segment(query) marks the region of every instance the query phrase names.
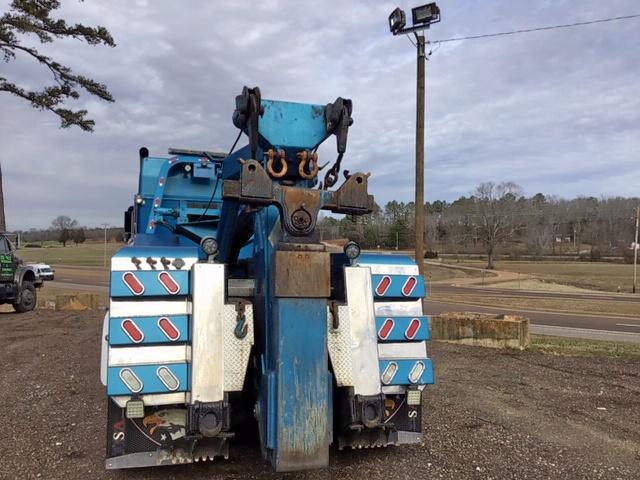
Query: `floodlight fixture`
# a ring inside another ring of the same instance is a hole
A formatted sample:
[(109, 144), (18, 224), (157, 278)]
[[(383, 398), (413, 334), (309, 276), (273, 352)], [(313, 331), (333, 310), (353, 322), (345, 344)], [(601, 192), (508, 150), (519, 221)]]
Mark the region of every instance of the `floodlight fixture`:
[(412, 27), (406, 27), (406, 14), (402, 9), (396, 8), (389, 16), (389, 26), (390, 30), (394, 35), (410, 33), (415, 31), (428, 29), (432, 23), (436, 23), (440, 21), (440, 10), (436, 3), (432, 2), (412, 9)]
[(404, 11), (400, 8), (396, 8), (389, 16), (389, 26), (390, 30), (394, 35), (405, 27), (406, 23), (406, 16)]
[(440, 10), (435, 2), (420, 6), (412, 9), (412, 16), (413, 26), (424, 25), (428, 26), (433, 23), (436, 23), (440, 21)]

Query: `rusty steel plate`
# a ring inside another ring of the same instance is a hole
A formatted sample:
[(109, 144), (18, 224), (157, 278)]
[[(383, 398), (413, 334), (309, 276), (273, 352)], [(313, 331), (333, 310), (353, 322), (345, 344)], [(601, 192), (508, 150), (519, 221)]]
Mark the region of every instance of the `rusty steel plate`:
[(325, 298), (330, 296), (330, 257), (328, 252), (296, 251), (276, 251), (274, 267), (275, 297), (314, 298)]

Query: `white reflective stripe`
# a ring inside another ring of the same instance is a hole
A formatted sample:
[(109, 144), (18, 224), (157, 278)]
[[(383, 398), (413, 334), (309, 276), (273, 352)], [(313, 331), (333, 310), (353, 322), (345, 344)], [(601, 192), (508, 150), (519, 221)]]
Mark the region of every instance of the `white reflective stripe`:
[(401, 385), (383, 385), (381, 391), (386, 395), (398, 394), (402, 394), (406, 393), (407, 389), (405, 386)]
[(402, 359), (422, 359), (427, 358), (426, 341), (414, 342), (382, 343), (378, 344), (378, 355), (381, 360)]
[(111, 317), (125, 317), (148, 316), (175, 315), (190, 315), (192, 307), (190, 301), (182, 299), (171, 301), (148, 301), (144, 300), (130, 301), (120, 301), (110, 300), (110, 313)]
[(185, 345), (171, 345), (167, 346), (146, 346), (124, 347), (109, 347), (109, 367), (154, 364), (166, 364), (187, 362), (189, 359), (189, 347)]
[(385, 264), (363, 263), (358, 262), (358, 266), (362, 267), (366, 267), (370, 268), (372, 274), (377, 275), (419, 275), (418, 265), (401, 265)]
[(191, 403), (223, 401), (224, 396), (224, 323), (225, 277), (225, 264), (197, 263), (192, 266), (193, 303), (192, 324), (192, 357), (191, 380)]
[(395, 316), (409, 316), (414, 317), (423, 315), (422, 303), (421, 299), (410, 301), (380, 302), (374, 303), (375, 315), (378, 316), (392, 317)]
[(165, 257), (168, 262), (169, 260), (169, 265), (166, 269), (160, 261), (161, 257), (151, 257), (157, 262), (154, 269), (146, 262), (146, 258), (139, 258), (140, 261), (139, 268), (132, 262), (130, 257), (112, 257), (111, 262), (111, 271), (149, 271), (153, 270), (157, 271), (170, 270), (172, 271), (179, 270), (187, 271), (191, 269), (192, 265), (198, 261), (198, 258), (194, 257), (184, 258), (180, 257), (184, 261), (184, 265), (181, 269), (177, 269), (173, 264), (175, 257)]
[[(184, 404), (186, 401), (186, 392), (177, 392), (179, 393), (161, 394), (141, 395), (140, 398), (143, 402), (145, 406), (156, 405), (161, 405)], [(120, 408), (124, 408), (126, 404), (131, 398), (131, 396), (115, 396), (111, 397)]]

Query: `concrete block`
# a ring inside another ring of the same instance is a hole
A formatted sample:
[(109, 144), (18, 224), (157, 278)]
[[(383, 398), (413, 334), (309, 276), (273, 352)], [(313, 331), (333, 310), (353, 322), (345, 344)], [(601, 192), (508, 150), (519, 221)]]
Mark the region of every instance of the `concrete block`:
[(55, 308), (56, 311), (65, 310), (79, 311), (83, 310), (96, 309), (99, 307), (99, 298), (97, 295), (88, 293), (78, 293), (72, 294), (56, 295)]
[(525, 349), (530, 345), (529, 322), (528, 318), (512, 315), (494, 315), (469, 312), (455, 312), (431, 316), (431, 331), (432, 339), (470, 345), (498, 348), (504, 348)]

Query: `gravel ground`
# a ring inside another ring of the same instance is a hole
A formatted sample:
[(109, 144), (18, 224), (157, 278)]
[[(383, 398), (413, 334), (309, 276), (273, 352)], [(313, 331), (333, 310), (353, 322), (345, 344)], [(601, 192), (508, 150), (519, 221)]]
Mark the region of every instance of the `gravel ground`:
[(23, 315), (0, 314), (0, 365), (0, 400), (2, 419), (0, 450), (0, 478), (5, 479), (209, 479), (274, 478), (301, 479), (397, 479), (444, 478), (449, 479), (640, 478), (640, 361), (597, 357), (569, 357), (467, 347), (433, 342), (431, 350), (436, 366), (437, 384), (427, 390), (425, 397), (425, 445), (412, 447), (333, 452), (330, 469), (278, 476), (263, 462), (256, 444), (234, 446), (231, 460), (164, 468), (109, 472), (104, 470), (106, 400), (99, 379), (99, 358), (100, 312), (76, 313), (42, 311)]

